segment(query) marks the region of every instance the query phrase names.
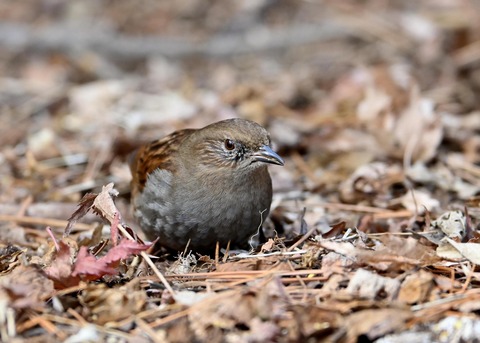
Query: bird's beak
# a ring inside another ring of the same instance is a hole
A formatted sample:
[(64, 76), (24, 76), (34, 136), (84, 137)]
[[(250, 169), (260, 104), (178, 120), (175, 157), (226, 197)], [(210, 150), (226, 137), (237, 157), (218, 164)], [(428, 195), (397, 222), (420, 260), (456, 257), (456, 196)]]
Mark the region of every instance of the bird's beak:
[(284, 165), (284, 160), (275, 152), (268, 146), (264, 145), (260, 147), (258, 151), (253, 154), (253, 157), (255, 161), (279, 165), (282, 166)]

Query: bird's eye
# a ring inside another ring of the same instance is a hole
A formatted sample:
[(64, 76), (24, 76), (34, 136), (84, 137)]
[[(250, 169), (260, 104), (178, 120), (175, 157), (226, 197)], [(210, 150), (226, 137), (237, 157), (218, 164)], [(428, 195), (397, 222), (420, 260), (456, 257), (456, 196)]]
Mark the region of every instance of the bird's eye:
[(227, 139), (224, 141), (224, 145), (227, 150), (233, 150), (235, 148), (235, 144), (231, 139)]

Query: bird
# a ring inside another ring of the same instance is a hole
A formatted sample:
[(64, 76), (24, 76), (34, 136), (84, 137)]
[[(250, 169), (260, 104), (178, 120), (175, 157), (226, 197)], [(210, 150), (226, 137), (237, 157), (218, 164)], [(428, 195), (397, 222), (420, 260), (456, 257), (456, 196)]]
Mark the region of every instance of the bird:
[(248, 240), (257, 233), (269, 213), (272, 197), (272, 182), (267, 166), (272, 165), (284, 166), (284, 161), (272, 148), (269, 133), (260, 125), (253, 121), (240, 118), (233, 118), (216, 122), (199, 129), (184, 129), (176, 131), (164, 137), (141, 146), (132, 156), (130, 166), (132, 175), (131, 193), (134, 217), (148, 240), (158, 240), (159, 244), (167, 249), (179, 251), (189, 250), (199, 252), (213, 252), (217, 246), (243, 249), (248, 248)]

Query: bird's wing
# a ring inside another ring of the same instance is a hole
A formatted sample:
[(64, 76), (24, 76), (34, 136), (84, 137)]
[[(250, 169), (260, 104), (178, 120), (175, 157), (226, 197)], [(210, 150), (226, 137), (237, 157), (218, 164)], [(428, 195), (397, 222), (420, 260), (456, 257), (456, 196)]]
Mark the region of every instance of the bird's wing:
[(146, 183), (149, 174), (158, 169), (166, 170), (172, 172), (174, 167), (172, 159), (176, 154), (180, 143), (187, 137), (195, 131), (194, 129), (186, 129), (177, 131), (161, 139), (156, 140), (142, 146), (132, 154), (130, 161), (130, 167), (132, 175), (132, 193), (135, 194), (142, 191)]

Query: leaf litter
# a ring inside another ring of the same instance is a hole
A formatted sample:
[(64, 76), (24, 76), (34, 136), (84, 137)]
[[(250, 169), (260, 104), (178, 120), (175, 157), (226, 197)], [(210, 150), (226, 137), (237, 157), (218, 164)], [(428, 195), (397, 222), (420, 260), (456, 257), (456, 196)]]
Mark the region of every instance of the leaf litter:
[[(480, 331), (479, 253), (480, 121), (478, 97), (478, 27), (472, 15), (475, 5), (459, 1), (426, 3), (330, 2), (221, 2), (205, 6), (199, 2), (141, 5), (123, 1), (111, 3), (73, 1), (63, 4), (8, 3), (0, 32), (14, 28), (18, 35), (1, 43), (3, 65), (0, 72), (0, 340), (66, 341), (242, 342), (473, 341)], [(142, 240), (143, 236), (133, 220), (129, 204), (128, 154), (142, 143), (185, 127), (197, 127), (234, 115), (254, 120), (268, 128), (277, 149), (287, 162), (284, 168), (271, 168), (274, 190), (271, 215), (264, 225), (265, 240), (248, 252), (222, 251), (207, 257), (187, 251), (174, 254)], [(86, 34), (79, 49), (77, 32), (88, 32), (88, 15), (97, 22), (102, 48)], [(228, 50), (222, 49), (217, 40), (238, 42)], [(155, 50), (137, 37), (153, 39)], [(54, 47), (48, 35), (57, 31)], [(22, 45), (12, 45), (16, 37), (23, 38)], [(136, 46), (134, 54), (123, 47)]]

